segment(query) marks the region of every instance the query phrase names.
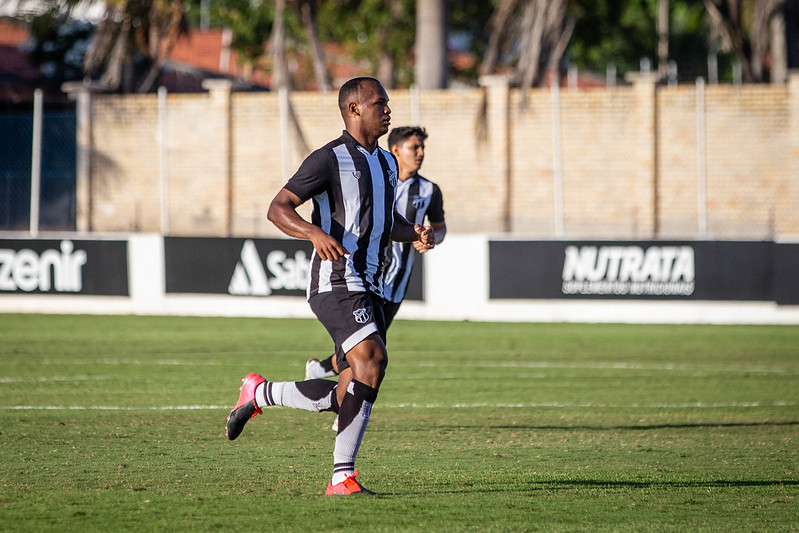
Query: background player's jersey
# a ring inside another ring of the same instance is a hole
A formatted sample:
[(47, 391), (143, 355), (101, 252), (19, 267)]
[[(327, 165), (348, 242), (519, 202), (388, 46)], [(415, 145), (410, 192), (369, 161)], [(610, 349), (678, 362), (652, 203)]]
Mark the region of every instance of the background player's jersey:
[(322, 260), (314, 249), (310, 262), (310, 272), (307, 292), (308, 298), (318, 293), (337, 290), (359, 292), (370, 291), (382, 297), (383, 259), (388, 250), (393, 222), (394, 199), (398, 176), (396, 160), (391, 153), (379, 147), (371, 154), (346, 131), (342, 136), (310, 154), (303, 162), (298, 170), (285, 185), (286, 189), (295, 194), (303, 201), (312, 199), (311, 222), (342, 243), (347, 253), (337, 261)]
[[(443, 198), (439, 187), (418, 174), (414, 177), (398, 183), (396, 191), (396, 209), (401, 214), (411, 223), (424, 225), (425, 216), (432, 223), (444, 222)], [(392, 242), (390, 261), (384, 277), (384, 296), (386, 300), (397, 303), (401, 302), (404, 298), (416, 255), (413, 245), (409, 243)]]

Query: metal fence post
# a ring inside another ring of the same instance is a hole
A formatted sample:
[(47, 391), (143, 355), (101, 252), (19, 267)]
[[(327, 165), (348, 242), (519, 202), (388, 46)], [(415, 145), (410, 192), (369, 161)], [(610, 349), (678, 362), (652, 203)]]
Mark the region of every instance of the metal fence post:
[(281, 149), (282, 177), (284, 181), (288, 180), (290, 176), (291, 152), (290, 125), (290, 105), (288, 89), (283, 86), (278, 88), (279, 106)]
[(697, 180), (697, 202), (698, 232), (700, 237), (705, 237), (707, 233), (707, 214), (706, 181), (707, 177), (706, 166), (706, 137), (705, 114), (705, 83), (703, 78), (699, 77), (696, 81), (696, 127), (697, 167), (698, 171)]
[(33, 124), (31, 171), (30, 204), (30, 220), (29, 231), (32, 238), (38, 236), (39, 224), (40, 192), (41, 176), (42, 129), (43, 125), (43, 95), (42, 90), (37, 88), (34, 92), (34, 101)]
[(559, 239), (563, 238), (564, 232), (563, 186), (562, 153), (562, 141), (560, 107), (559, 79), (555, 78), (551, 84), (552, 124), (553, 152), (553, 169), (554, 215), (555, 237)]
[(159, 150), (159, 168), (160, 188), (161, 196), (160, 200), (161, 204), (161, 234), (166, 236), (169, 232), (169, 194), (168, 171), (168, 135), (167, 88), (162, 86), (158, 88), (158, 92)]

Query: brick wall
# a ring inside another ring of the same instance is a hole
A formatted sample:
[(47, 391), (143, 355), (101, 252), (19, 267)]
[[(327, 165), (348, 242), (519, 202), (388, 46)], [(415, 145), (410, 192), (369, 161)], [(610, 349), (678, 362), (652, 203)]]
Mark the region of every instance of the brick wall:
[[(639, 77), (632, 85), (608, 89), (574, 90), (533, 90), (524, 95), (497, 78), (485, 78), (482, 88), (415, 93), (402, 90), (390, 91), (393, 126), (410, 124), (416, 119), (429, 130), (423, 175), (437, 182), (443, 190), (449, 230), (456, 233), (509, 233), (534, 237), (645, 238), (792, 238), (799, 234), (799, 77), (795, 74), (788, 85), (657, 87), (651, 78)], [(271, 199), (309, 151), (338, 136), (343, 128), (334, 93), (292, 93), (290, 113), (277, 93), (231, 93), (228, 85), (211, 83), (209, 95), (168, 95), (165, 118), (168, 134), (164, 151), (159, 143), (159, 108), (157, 95), (131, 96), (91, 95), (90, 136), (78, 154), (89, 154), (78, 183), (88, 183), (89, 194), (79, 195), (79, 217), (91, 231), (161, 231), (161, 154), (165, 152), (169, 202), (168, 233), (175, 235), (275, 236), (280, 234), (264, 217)], [(706, 201), (700, 204), (703, 182)], [(704, 114), (697, 113), (704, 99)]]
[(158, 231), (160, 216), (160, 193), (158, 177), (158, 140), (157, 136), (158, 112), (157, 101), (154, 96), (105, 96), (92, 99), (91, 123), (92, 127), (91, 174), (88, 199), (90, 216), (88, 230), (104, 232)]

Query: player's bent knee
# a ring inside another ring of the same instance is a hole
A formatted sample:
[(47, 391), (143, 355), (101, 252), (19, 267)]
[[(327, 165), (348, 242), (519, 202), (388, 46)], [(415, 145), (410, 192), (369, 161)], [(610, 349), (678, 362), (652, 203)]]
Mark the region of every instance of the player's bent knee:
[(370, 337), (360, 343), (347, 354), (347, 359), (353, 372), (353, 377), (359, 381), (369, 385), (375, 387), (380, 383), (385, 375), (388, 359), (384, 345), (379, 337), (374, 338)]

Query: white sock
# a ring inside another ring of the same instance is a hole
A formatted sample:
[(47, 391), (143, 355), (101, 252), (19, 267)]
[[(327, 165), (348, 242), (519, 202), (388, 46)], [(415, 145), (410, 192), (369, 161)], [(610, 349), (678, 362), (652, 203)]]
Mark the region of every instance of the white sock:
[(369, 421), (372, 406), (377, 396), (377, 390), (353, 380), (349, 385), (343, 401), (339, 410), (339, 427), (335, 442), (334, 453), (334, 463), (333, 476), (331, 481), (334, 486), (355, 473), (355, 463), (360, 446)]
[(334, 472), (331, 482), (332, 486), (341, 483), (354, 474), (354, 469), (350, 470), (352, 471), (346, 472)]
[(298, 382), (265, 382), (258, 385), (255, 391), (255, 403), (260, 408), (276, 405), (295, 408), (313, 412), (317, 412), (333, 410), (335, 399), (336, 382), (327, 380), (309, 380)]

